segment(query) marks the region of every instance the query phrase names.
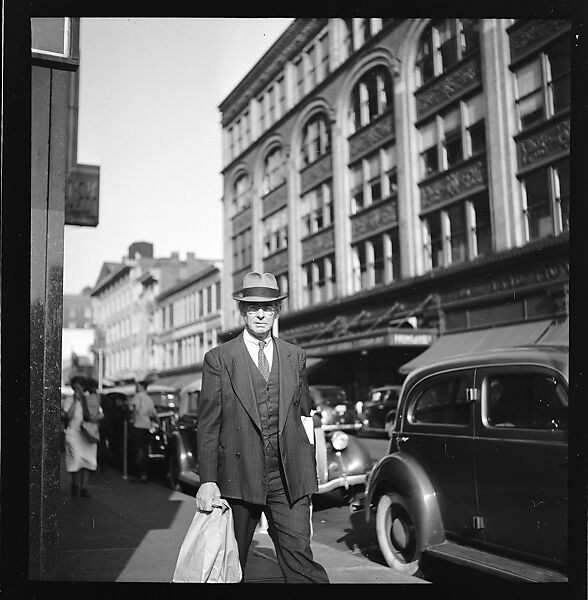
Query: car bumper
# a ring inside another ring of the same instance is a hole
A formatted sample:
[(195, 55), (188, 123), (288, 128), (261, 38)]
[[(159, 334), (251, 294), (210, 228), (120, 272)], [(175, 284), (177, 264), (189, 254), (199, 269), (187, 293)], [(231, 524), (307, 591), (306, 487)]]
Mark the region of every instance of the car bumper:
[(362, 423), (355, 423), (353, 424), (322, 424), (320, 428), (324, 431), (344, 431), (349, 430), (356, 431), (362, 428)]
[(367, 478), (367, 474), (359, 474), (361, 475), (342, 476), (319, 485), (318, 492), (315, 493), (321, 494), (329, 492), (339, 488), (343, 488), (348, 489), (352, 486), (365, 484)]

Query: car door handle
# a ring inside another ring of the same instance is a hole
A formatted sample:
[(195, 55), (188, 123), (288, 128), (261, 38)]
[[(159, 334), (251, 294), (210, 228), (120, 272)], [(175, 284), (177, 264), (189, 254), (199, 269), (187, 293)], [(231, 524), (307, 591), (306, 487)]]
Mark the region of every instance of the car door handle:
[(407, 436), (402, 436), (399, 438), (399, 442), (405, 442), (409, 440), (409, 437)]

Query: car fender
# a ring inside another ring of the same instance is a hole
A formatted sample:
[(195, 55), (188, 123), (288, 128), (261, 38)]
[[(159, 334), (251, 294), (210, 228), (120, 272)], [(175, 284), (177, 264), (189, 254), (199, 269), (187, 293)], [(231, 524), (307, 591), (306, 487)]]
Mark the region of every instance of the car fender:
[(174, 460), (177, 466), (178, 466), (178, 472), (191, 471), (194, 464), (194, 460), (188, 444), (184, 439), (181, 431), (173, 431), (170, 437), (168, 450), (170, 459)]
[(445, 534), (436, 492), (427, 474), (415, 459), (401, 452), (395, 452), (380, 459), (373, 468), (367, 482), (365, 503), (366, 509), (366, 521), (370, 521), (377, 506), (380, 497), (387, 492), (394, 491), (407, 499), (417, 531), (418, 544), (421, 550), (445, 542)]
[[(371, 472), (372, 462), (373, 462), (367, 447), (362, 443), (354, 435), (349, 435), (349, 442), (346, 449), (339, 453), (341, 462), (347, 475), (357, 475)], [(334, 451), (331, 447), (333, 453)]]

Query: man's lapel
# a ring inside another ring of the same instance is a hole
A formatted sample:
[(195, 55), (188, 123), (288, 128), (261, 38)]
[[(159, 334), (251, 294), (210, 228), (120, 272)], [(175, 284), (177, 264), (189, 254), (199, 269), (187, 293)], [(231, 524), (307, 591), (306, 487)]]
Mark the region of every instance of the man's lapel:
[(232, 386), (235, 393), (242, 405), (258, 428), (261, 430), (261, 423), (258, 409), (255, 397), (254, 387), (251, 375), (250, 366), (251, 359), (247, 349), (243, 340), (243, 334), (240, 334), (235, 340), (231, 355), (232, 360), (229, 374)]
[(278, 352), (279, 364), (279, 433), (281, 433), (284, 426), (289, 408), (293, 398), (296, 385), (296, 377), (297, 373), (296, 366), (296, 362), (290, 350), (278, 338), (274, 338)]

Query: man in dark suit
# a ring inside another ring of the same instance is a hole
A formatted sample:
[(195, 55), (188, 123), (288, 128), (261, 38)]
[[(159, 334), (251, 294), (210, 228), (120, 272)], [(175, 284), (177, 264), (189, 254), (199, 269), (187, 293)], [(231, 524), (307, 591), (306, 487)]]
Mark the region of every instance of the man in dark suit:
[(330, 583), (323, 567), (314, 560), (310, 545), (311, 527), (311, 495), (318, 490), (314, 440), (304, 427), (301, 417), (310, 417), (311, 403), (306, 375), (306, 357), (303, 349), (272, 336), (272, 327), (279, 313), (280, 303), (288, 294), (280, 295), (275, 277), (270, 273), (251, 272), (245, 275), (242, 290), (234, 296), (245, 324), (244, 331), (235, 338), (207, 352), (204, 358), (202, 385), (198, 408), (197, 448), (199, 472), (201, 483), (196, 496), (197, 509), (209, 512), (222, 495), (231, 505), (241, 565), (244, 572), (248, 551), (255, 528), (263, 512), (267, 518), (269, 534), (274, 544), (278, 561), (286, 583)]

